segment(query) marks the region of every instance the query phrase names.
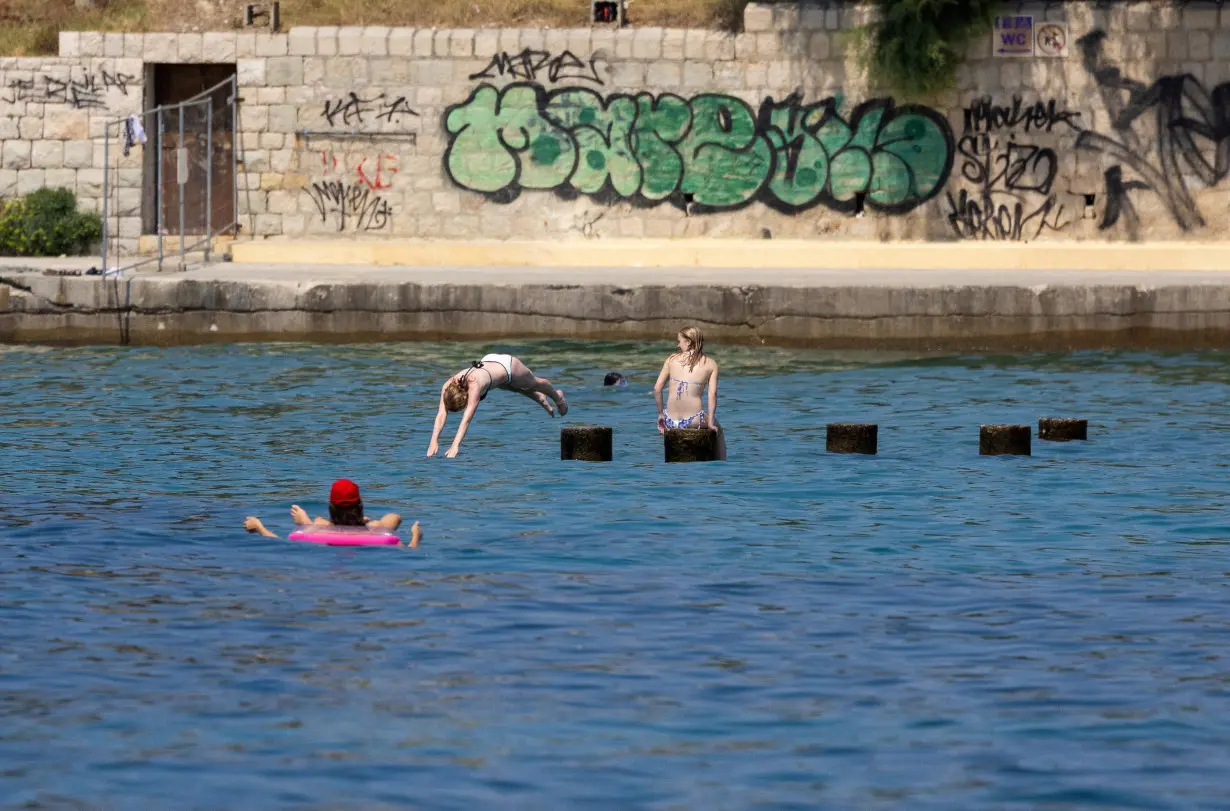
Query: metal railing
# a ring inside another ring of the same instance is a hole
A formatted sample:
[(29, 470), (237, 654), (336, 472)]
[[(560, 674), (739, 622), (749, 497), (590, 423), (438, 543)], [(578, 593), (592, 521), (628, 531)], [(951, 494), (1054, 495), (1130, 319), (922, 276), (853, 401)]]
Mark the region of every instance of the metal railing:
[[(161, 271), (167, 256), (165, 241), (172, 227), (178, 235), (179, 270), (186, 267), (188, 254), (203, 248), (205, 262), (210, 261), (215, 237), (230, 231), (237, 233), (239, 225), (238, 172), (238, 104), (237, 77), (233, 76), (182, 102), (157, 106), (138, 114), (105, 122), (101, 258), (103, 272), (134, 269), (154, 262)], [(153, 223), (157, 254), (143, 258), (135, 251), (129, 254), (130, 262), (124, 264), (121, 221), (135, 218), (131, 205), (126, 210), (118, 200), (122, 189), (139, 189), (142, 197), (135, 214), (144, 224)], [(150, 159), (143, 160), (140, 185), (120, 183), (120, 158), (113, 159), (113, 138), (123, 145), (126, 158), (135, 144), (133, 123), (139, 123), (146, 134), (143, 150), (153, 148), (153, 171), (155, 186), (152, 196), (153, 211), (147, 211)], [(230, 147), (229, 168), (230, 181), (221, 191), (230, 198), (226, 223), (215, 223), (215, 135), (229, 135)], [(166, 160), (174, 144), (174, 184), (168, 184)], [(174, 192), (177, 221), (167, 219), (168, 190)], [(194, 167), (204, 174), (204, 184), (190, 183)], [(226, 93), (223, 103), (215, 105), (215, 98)], [(189, 235), (201, 238), (189, 245)], [(187, 214), (191, 204), (194, 216)], [(108, 263), (114, 257), (115, 267)]]

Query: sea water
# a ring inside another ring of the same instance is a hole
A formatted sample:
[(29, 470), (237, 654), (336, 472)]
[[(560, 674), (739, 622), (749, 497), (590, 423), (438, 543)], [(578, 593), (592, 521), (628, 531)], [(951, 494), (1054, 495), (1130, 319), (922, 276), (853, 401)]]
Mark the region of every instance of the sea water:
[[(1230, 354), (1089, 354), (922, 356), (711, 347), (721, 365), (719, 418), (728, 432), (728, 463), (664, 465), (650, 388), (670, 345), (533, 342), (490, 347), (466, 344), (246, 345), (169, 348), (0, 349), (0, 806), (11, 808), (202, 809), (640, 809), (1224, 809), (1230, 801), (1230, 644), (1227, 418)], [(573, 410), (561, 421), (518, 394), (495, 390), (483, 401), (457, 460), (442, 459), (458, 417), (452, 414), (439, 458), (424, 459), (442, 380), (488, 349), (513, 352), (565, 390)], [(284, 539), (292, 503), (324, 515), (329, 483), (342, 476), (359, 482), (369, 516), (394, 511), (423, 524), (422, 548), (325, 549), (244, 533), (242, 520), (255, 514)], [(1088, 418), (1089, 442), (1034, 443), (1032, 457), (979, 457), (979, 423), (1033, 423), (1042, 415)], [(612, 426), (616, 459), (609, 465), (559, 462), (558, 428), (579, 422)], [(826, 455), (824, 423), (836, 421), (878, 422), (879, 456)], [(626, 390), (600, 386), (609, 370), (630, 376)]]

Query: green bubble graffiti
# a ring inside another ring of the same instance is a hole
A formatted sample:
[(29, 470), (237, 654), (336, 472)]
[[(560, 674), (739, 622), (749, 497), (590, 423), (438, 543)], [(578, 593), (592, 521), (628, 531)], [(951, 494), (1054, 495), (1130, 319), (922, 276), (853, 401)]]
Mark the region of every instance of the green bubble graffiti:
[(779, 103), (767, 98), (757, 114), (746, 102), (725, 94), (703, 94), (687, 99), (671, 94), (600, 94), (589, 88), (565, 88), (549, 92), (536, 83), (518, 82), (500, 89), (483, 84), (465, 102), (449, 108), (444, 117), (449, 143), (444, 158), (446, 172), (459, 187), (507, 200), (523, 189), (569, 191), (593, 196), (608, 191), (623, 199), (637, 198), (650, 204), (673, 198), (712, 211), (736, 208), (757, 199), (780, 210), (799, 211), (821, 204), (843, 211), (854, 210), (860, 200), (875, 209), (896, 214), (911, 210), (934, 196), (949, 178), (953, 159), (953, 135), (944, 117), (929, 108), (879, 99), (863, 103), (845, 120), (834, 98), (807, 105), (795, 94)]

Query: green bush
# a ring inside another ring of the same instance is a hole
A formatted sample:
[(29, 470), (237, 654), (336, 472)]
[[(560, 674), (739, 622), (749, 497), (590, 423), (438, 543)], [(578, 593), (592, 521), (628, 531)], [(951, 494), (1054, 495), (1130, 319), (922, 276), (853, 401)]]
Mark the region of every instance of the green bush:
[(43, 256), (78, 255), (87, 253), (101, 237), (102, 225), (99, 214), (78, 212), (74, 193), (68, 190), (43, 188), (36, 191), (23, 198), (4, 201), (0, 210), (0, 256)]
[(866, 32), (870, 44), (869, 63), (872, 78), (879, 84), (916, 96), (928, 96), (951, 87), (955, 77), (955, 69), (964, 59), (967, 48), (978, 36), (990, 36), (995, 10), (1000, 4), (999, 0), (873, 0), (878, 14)]

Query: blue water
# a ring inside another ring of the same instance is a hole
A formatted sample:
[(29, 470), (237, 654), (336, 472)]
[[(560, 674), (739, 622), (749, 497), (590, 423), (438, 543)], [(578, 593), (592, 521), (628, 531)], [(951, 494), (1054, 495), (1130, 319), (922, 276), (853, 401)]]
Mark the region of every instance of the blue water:
[[(0, 807), (11, 808), (202, 809), (1076, 809), (1223, 809), (1230, 806), (1230, 633), (1227, 505), (1230, 354), (1107, 354), (913, 357), (717, 347), (729, 463), (664, 466), (649, 389), (668, 346), (542, 342), (507, 346), (568, 391), (575, 419), (614, 427), (616, 462), (596, 466), (558, 461), (558, 421), (514, 393), (492, 392), (456, 460), (423, 459), (440, 381), (486, 346), (411, 344), (328, 347), (294, 344), (173, 348), (0, 348)], [(359, 481), (370, 513), (394, 509), (423, 524), (421, 549), (322, 549), (244, 534), (242, 518), (257, 514), (284, 536), (292, 502), (323, 514), (329, 481), (343, 475)], [(977, 456), (979, 422), (1035, 422), (1042, 415), (1088, 417), (1089, 443), (1035, 443), (1032, 458)], [(879, 457), (825, 455), (825, 422), (878, 421)], [(634, 376), (625, 392), (600, 387), (611, 369)]]

